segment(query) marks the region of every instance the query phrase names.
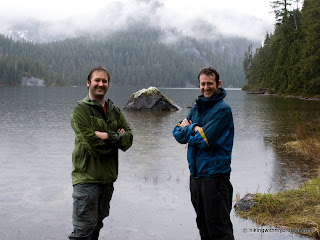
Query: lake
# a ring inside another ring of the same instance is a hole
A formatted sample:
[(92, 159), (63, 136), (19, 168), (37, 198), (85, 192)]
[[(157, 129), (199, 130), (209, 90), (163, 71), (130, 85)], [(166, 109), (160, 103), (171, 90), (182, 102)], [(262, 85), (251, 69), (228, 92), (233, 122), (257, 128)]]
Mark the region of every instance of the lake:
[[(9, 240), (36, 240), (40, 239), (53, 240), (67, 239), (68, 234), (72, 231), (72, 207), (71, 156), (74, 145), (74, 134), (70, 124), (70, 117), (76, 102), (87, 95), (87, 87), (0, 87), (0, 193), (0, 239)], [(199, 89), (159, 89), (183, 109), (179, 111), (158, 113), (144, 112), (123, 112), (131, 125), (134, 136), (134, 142), (131, 148), (125, 153), (120, 152), (119, 177), (115, 184), (115, 190), (111, 204), (110, 216), (105, 219), (100, 239), (117, 240), (177, 240), (200, 240), (195, 221), (195, 214), (190, 200), (189, 187), (189, 172), (186, 158), (187, 152), (186, 146), (178, 144), (172, 136), (172, 130), (176, 123), (185, 118), (199, 93)], [(231, 181), (234, 188), (234, 200), (237, 193), (242, 197), (247, 193), (280, 191), (292, 187), (317, 174), (317, 165), (284, 151), (283, 144), (293, 139), (294, 128), (299, 121), (314, 118), (320, 111), (320, 102), (283, 97), (259, 95), (250, 95), (243, 91), (228, 88), (226, 100), (232, 107), (235, 125), (235, 137), (232, 161)], [(232, 209), (232, 218), (235, 239), (307, 239), (296, 235), (283, 232), (265, 233), (255, 232), (254, 229), (268, 229), (272, 228), (258, 226), (250, 221), (238, 218)], [(123, 108), (130, 95), (140, 89), (115, 88), (111, 87), (106, 95), (118, 106)]]

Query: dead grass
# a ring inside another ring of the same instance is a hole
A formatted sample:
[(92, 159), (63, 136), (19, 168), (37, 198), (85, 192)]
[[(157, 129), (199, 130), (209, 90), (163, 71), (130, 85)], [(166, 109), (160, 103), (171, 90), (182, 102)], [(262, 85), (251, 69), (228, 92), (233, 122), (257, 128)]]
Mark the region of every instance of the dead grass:
[(289, 142), (285, 145), (289, 148), (290, 148), (295, 151), (302, 154), (306, 157), (317, 161), (320, 163), (320, 118), (317, 118), (317, 119), (310, 122), (306, 123), (299, 124), (296, 128), (295, 135), (295, 141)]

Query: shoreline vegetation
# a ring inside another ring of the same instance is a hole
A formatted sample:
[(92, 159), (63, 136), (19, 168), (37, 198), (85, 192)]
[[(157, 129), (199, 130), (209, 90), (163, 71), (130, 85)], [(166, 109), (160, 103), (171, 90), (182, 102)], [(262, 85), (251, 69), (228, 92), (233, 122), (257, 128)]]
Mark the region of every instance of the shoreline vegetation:
[(245, 91), (249, 94), (268, 95), (272, 95), (277, 96), (297, 98), (307, 100), (320, 100), (320, 95), (310, 94), (302, 93), (286, 94), (273, 92), (272, 90), (265, 88), (251, 87), (247, 85), (245, 85), (241, 90)]
[[(265, 225), (287, 229), (299, 234), (320, 239), (320, 176), (318, 172), (317, 176), (305, 182), (301, 182), (298, 188), (272, 194), (268, 193), (266, 194), (256, 193), (254, 197), (254, 202), (248, 211), (236, 210), (237, 215), (243, 218), (248, 218), (260, 225)], [(320, 162), (320, 115), (318, 118), (306, 123), (301, 123), (297, 125), (294, 135), (295, 135), (295, 141), (288, 142), (284, 145), (288, 152), (294, 152), (300, 155), (314, 163), (315, 161), (319, 168)], [(239, 196), (237, 196), (237, 202), (239, 202)]]
[(275, 93), (288, 95), (305, 94), (308, 98), (308, 95), (320, 96), (320, 78), (319, 73), (320, 57), (320, 25), (318, 20), (320, 12), (320, 0), (304, 0), (301, 8), (292, 6), (298, 1), (286, 0), (279, 0), (277, 1), (271, 1), (270, 4), (275, 14), (276, 20), (274, 32), (267, 32), (265, 39), (261, 47), (256, 49), (250, 44), (244, 55), (243, 66), (243, 70), (245, 77), (248, 81), (245, 88), (267, 88), (270, 93)]

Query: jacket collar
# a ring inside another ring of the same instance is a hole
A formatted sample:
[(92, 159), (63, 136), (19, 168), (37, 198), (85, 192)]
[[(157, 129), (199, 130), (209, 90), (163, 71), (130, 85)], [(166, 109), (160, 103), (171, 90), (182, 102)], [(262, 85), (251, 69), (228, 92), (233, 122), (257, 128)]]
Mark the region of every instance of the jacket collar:
[[(88, 94), (87, 97), (86, 96), (83, 100), (86, 104), (90, 105), (94, 105), (102, 107), (100, 103), (94, 100), (92, 100), (88, 97), (90, 96)], [(106, 104), (109, 102), (109, 98), (106, 102), (105, 100)]]
[(226, 94), (226, 93), (225, 89), (221, 88), (219, 88), (218, 92), (210, 98), (206, 98), (202, 95), (201, 95), (197, 98), (196, 103), (199, 109), (205, 110), (206, 109), (211, 107), (217, 103), (225, 98)]

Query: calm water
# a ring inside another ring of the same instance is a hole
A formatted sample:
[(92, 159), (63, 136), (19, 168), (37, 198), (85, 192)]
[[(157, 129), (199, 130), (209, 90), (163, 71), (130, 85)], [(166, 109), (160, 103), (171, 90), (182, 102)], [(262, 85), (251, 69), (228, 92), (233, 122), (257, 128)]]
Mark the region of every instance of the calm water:
[[(86, 96), (87, 88), (55, 87), (0, 87), (0, 206), (0, 239), (11, 240), (36, 240), (40, 239), (53, 240), (67, 239), (67, 235), (72, 231), (71, 215), (72, 215), (71, 157), (74, 141), (74, 134), (70, 125), (70, 116), (77, 101)], [(189, 174), (186, 158), (187, 151), (186, 146), (176, 143), (171, 132), (175, 124), (186, 116), (192, 103), (199, 93), (198, 89), (162, 89), (160, 90), (181, 107), (182, 111), (166, 113), (124, 112), (132, 127), (134, 135), (134, 144), (127, 152), (120, 154), (120, 171), (111, 205), (111, 215), (104, 221), (105, 225), (101, 233), (101, 239), (116, 240), (143, 240), (147, 239), (162, 240), (200, 240), (195, 223), (195, 215), (190, 199), (188, 178)], [(307, 179), (315, 174), (317, 165), (284, 153), (281, 146), (287, 141), (291, 140), (294, 127), (298, 120), (311, 118), (320, 112), (320, 102), (270, 96), (249, 95), (239, 90), (228, 90), (226, 101), (232, 106), (235, 123), (235, 139), (233, 155), (231, 180), (234, 187), (234, 197), (237, 193), (243, 196), (249, 192), (274, 192), (296, 186), (301, 179)], [(232, 211), (235, 239), (305, 239), (288, 233), (250, 233), (250, 229), (261, 228), (250, 221), (239, 219)], [(138, 89), (111, 88), (107, 94), (118, 106), (123, 107), (131, 94)]]

